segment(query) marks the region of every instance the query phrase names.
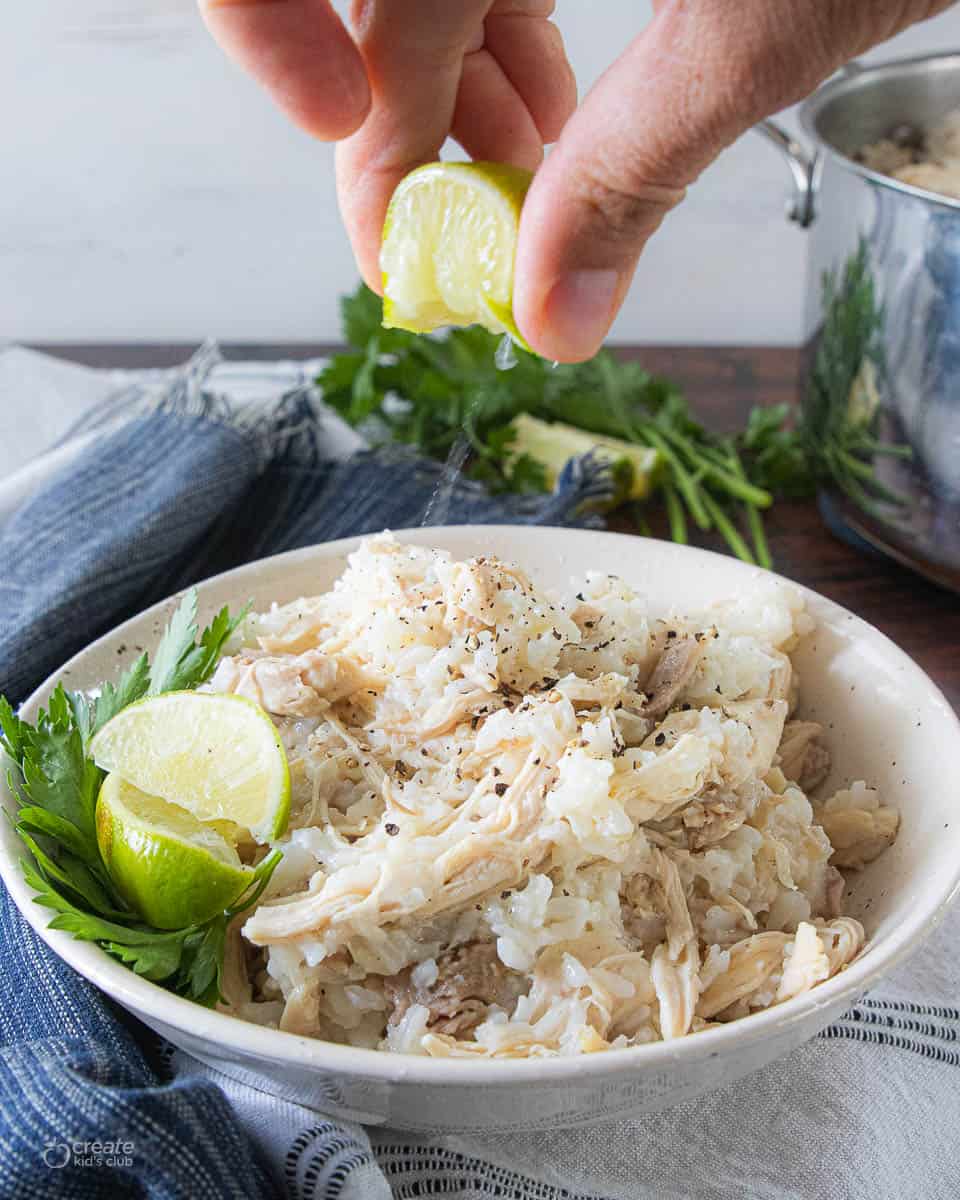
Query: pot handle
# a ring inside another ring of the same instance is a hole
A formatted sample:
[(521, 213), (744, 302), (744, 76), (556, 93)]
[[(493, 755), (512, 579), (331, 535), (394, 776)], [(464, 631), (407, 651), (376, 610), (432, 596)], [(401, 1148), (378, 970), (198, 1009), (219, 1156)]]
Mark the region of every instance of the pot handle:
[(788, 218), (806, 229), (812, 224), (816, 215), (816, 196), (819, 171), (818, 154), (810, 152), (775, 121), (768, 119), (756, 125), (755, 130), (773, 143), (783, 156), (793, 176), (795, 192), (787, 207)]
[[(816, 200), (820, 177), (821, 161), (817, 151), (810, 152), (774, 120), (767, 119), (754, 126), (755, 131), (762, 134), (779, 149), (791, 171), (795, 186), (795, 193), (787, 206), (787, 216), (803, 228), (810, 227), (816, 216)], [(854, 58), (841, 66), (836, 74), (848, 77), (856, 76), (864, 70), (864, 65)]]

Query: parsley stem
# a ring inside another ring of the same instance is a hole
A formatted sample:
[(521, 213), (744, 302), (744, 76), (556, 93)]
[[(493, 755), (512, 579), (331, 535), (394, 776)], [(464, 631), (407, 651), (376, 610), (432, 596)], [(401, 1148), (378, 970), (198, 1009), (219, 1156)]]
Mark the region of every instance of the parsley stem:
[[(754, 545), (754, 553), (758, 564), (768, 570), (772, 569), (773, 564), (761, 514), (755, 506), (747, 503), (744, 508), (747, 523)], [(746, 479), (745, 471), (733, 440), (729, 439), (726, 443), (727, 454), (731, 469), (738, 478)]]
[(758, 509), (751, 505), (745, 505), (746, 520), (754, 543), (754, 551), (757, 563), (762, 567), (769, 570), (773, 569), (772, 557), (766, 537), (762, 515)]
[(848, 471), (851, 476), (862, 480), (877, 498), (902, 507), (909, 504), (909, 498), (887, 487), (877, 479), (874, 470), (870, 466), (841, 448), (837, 447), (834, 452), (836, 460)]
[(884, 521), (889, 520), (889, 515), (875, 498), (871, 496), (855, 477), (847, 473), (836, 471), (832, 472), (832, 479), (841, 490), (862, 509), (877, 520)]
[(685, 515), (675, 485), (669, 482), (665, 482), (662, 487), (670, 527), (671, 539), (675, 542), (682, 544), (688, 544), (688, 533)]
[(883, 442), (864, 434), (856, 442), (852, 448), (871, 455), (909, 459), (913, 457), (913, 448), (909, 445)]
[(694, 447), (689, 441), (670, 431), (664, 431), (664, 436), (676, 446), (679, 452), (685, 455), (691, 467), (699, 467), (706, 477), (721, 485), (729, 493), (747, 503), (763, 508), (769, 507), (774, 500), (769, 492), (750, 483), (745, 477), (740, 478), (718, 463), (709, 452), (711, 447)]
[(701, 496), (701, 491), (677, 455), (658, 430), (645, 423), (639, 430), (650, 445), (658, 450), (672, 469), (672, 480), (684, 498), (695, 522), (703, 531), (711, 528), (711, 519)]
[(703, 495), (704, 502), (717, 528), (735, 555), (743, 561), (752, 565), (756, 565), (754, 557), (743, 538), (721, 507), (707, 491)]

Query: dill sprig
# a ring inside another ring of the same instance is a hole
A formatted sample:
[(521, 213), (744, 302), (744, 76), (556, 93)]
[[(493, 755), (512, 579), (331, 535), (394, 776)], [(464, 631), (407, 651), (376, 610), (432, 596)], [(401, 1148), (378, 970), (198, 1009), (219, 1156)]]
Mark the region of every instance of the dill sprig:
[(910, 498), (889, 488), (878, 479), (872, 461), (877, 457), (911, 458), (911, 447), (878, 438), (880, 415), (879, 383), (885, 372), (882, 341), (884, 313), (876, 294), (866, 239), (861, 238), (856, 250), (839, 271), (825, 272), (822, 282), (823, 325), (820, 332), (800, 424), (805, 454), (817, 481), (834, 484), (862, 510), (881, 519), (889, 518), (889, 506), (900, 507), (908, 505)]

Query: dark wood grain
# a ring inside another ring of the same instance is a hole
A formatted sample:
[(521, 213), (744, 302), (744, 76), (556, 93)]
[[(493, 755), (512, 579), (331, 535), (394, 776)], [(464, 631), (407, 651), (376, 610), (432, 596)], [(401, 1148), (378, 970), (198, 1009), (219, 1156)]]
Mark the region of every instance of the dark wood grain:
[[(960, 709), (960, 599), (886, 559), (854, 548), (827, 531), (814, 501), (777, 503), (767, 517), (767, 532), (778, 572), (806, 585), (850, 609), (892, 638), (938, 683), (956, 709)], [(720, 431), (740, 427), (752, 405), (791, 402), (797, 399), (802, 353), (792, 347), (676, 347), (621, 348), (621, 354), (641, 360), (649, 370), (667, 375), (680, 385), (703, 422)], [(173, 365), (187, 358), (194, 345), (153, 344), (149, 345), (45, 345), (40, 348), (89, 365), (134, 367)], [(330, 349), (325, 345), (287, 344), (235, 344), (225, 347), (228, 358), (259, 359), (313, 357)], [(693, 531), (692, 542), (712, 549), (724, 548), (717, 538)], [(628, 522), (617, 518), (613, 526), (631, 532)]]

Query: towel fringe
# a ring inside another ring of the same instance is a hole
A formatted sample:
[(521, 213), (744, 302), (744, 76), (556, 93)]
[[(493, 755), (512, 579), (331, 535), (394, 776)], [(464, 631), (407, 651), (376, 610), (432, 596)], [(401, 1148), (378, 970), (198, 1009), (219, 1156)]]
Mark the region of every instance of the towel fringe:
[[(206, 339), (183, 365), (125, 383), (73, 425), (60, 442), (94, 431), (107, 433), (125, 423), (159, 414), (215, 423), (232, 428), (252, 442), (260, 472), (270, 465), (310, 470), (330, 459), (323, 446), (323, 406), (318, 389), (307, 382), (291, 389), (269, 405), (240, 405), (210, 387), (211, 373), (225, 361), (217, 341)], [(568, 524), (603, 527), (603, 521), (596, 511), (614, 496), (614, 483), (609, 465), (592, 453), (566, 463), (551, 494), (536, 493), (501, 497), (514, 520), (533, 523)], [(444, 479), (445, 464), (421, 456), (406, 446), (383, 445), (361, 454), (390, 466), (411, 465), (423, 486), (435, 486)], [(491, 499), (484, 485), (461, 475), (452, 482), (449, 499), (451, 505)]]

